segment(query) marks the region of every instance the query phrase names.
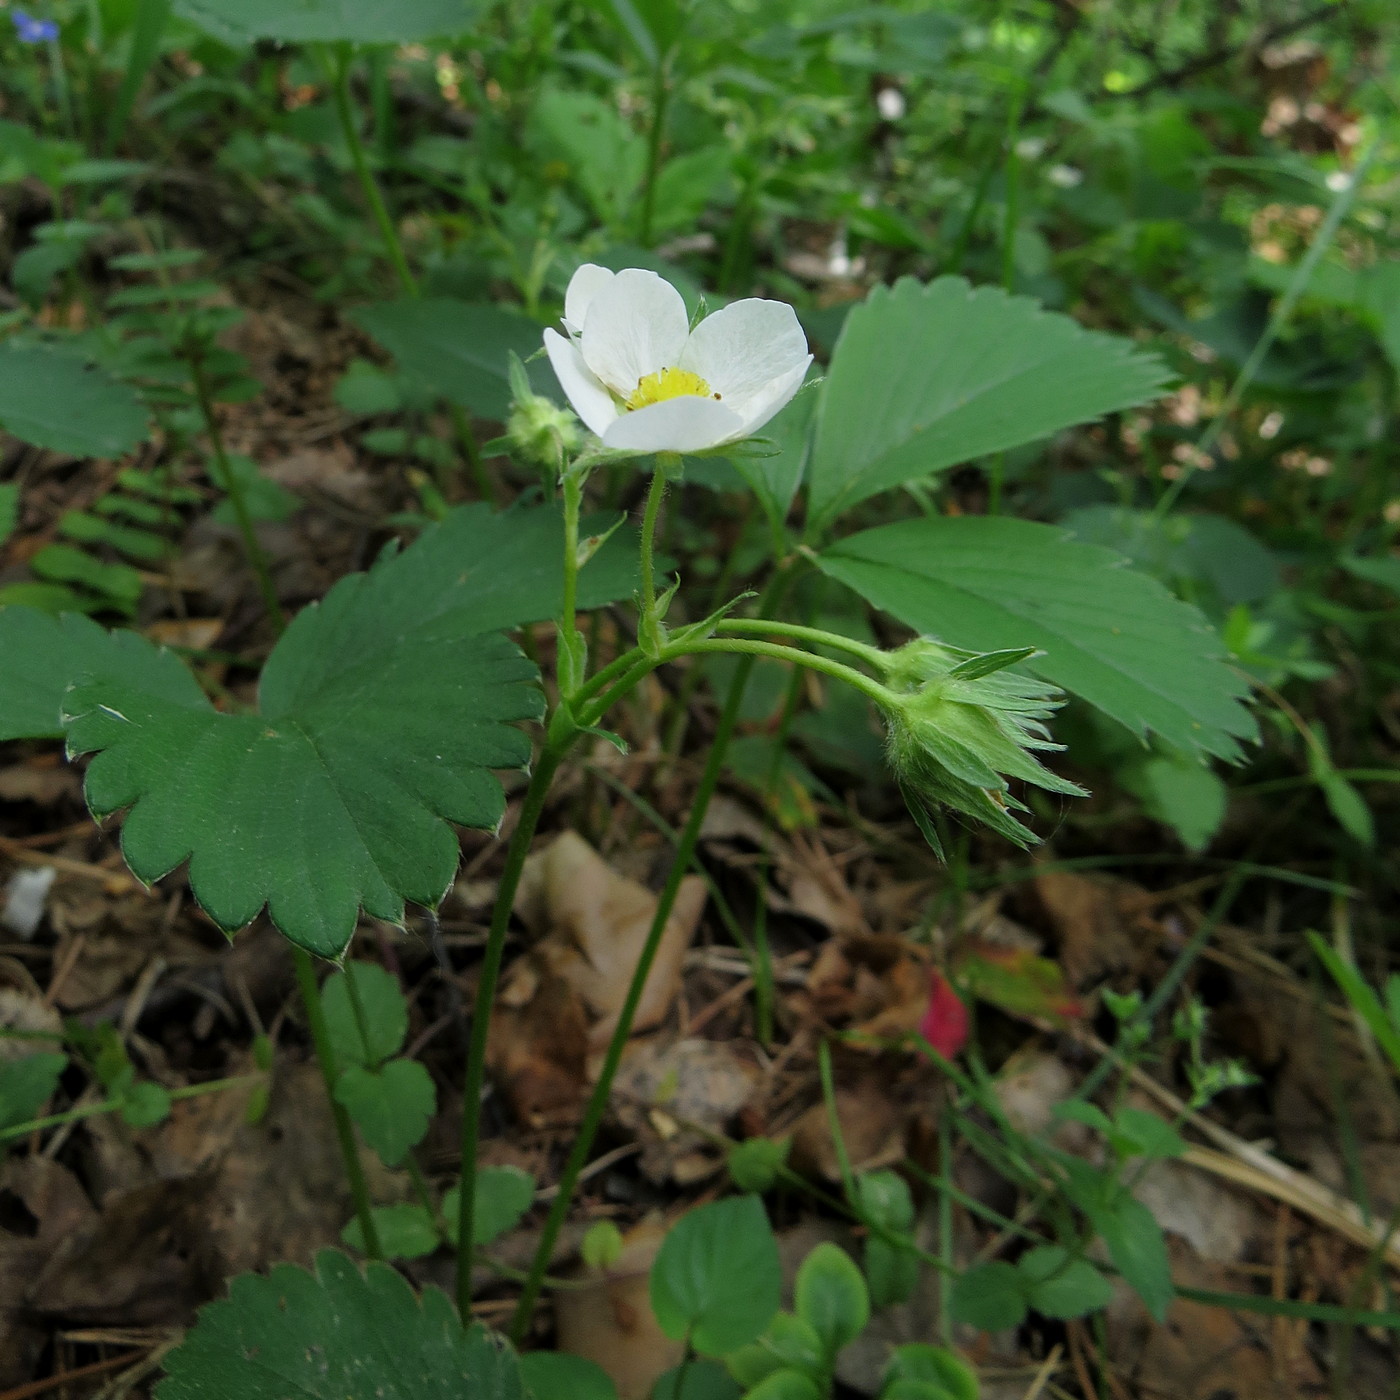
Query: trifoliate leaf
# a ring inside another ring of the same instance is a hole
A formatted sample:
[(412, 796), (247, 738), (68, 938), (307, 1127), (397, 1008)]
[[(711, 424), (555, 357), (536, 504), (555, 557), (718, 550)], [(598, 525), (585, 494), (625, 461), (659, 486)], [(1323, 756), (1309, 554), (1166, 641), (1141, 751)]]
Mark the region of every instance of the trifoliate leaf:
[(0, 344), (0, 427), (27, 443), (80, 457), (118, 457), (144, 439), (147, 431), (147, 416), (132, 389), (97, 368), (88, 365), (71, 353), (39, 345)]
[(1044, 651), (1023, 666), (1084, 699), (1140, 736), (1154, 731), (1175, 748), (1233, 759), (1240, 754), (1239, 740), (1255, 737), (1254, 721), (1241, 703), (1247, 686), (1225, 663), (1223, 647), (1200, 611), (1178, 600), (1160, 582), (1126, 568), (1109, 550), (1071, 542), (1055, 527), (1011, 519), (978, 517), (922, 517), (868, 530), (833, 545), (820, 557), (822, 569), (910, 626), (956, 646), (982, 651), (1031, 645)]
[(1157, 397), (1170, 373), (1158, 359), (1141, 353), (1128, 341), (1086, 330), (1068, 317), (1045, 311), (1036, 302), (989, 287), (975, 288), (959, 277), (943, 277), (925, 286), (908, 277), (889, 287), (878, 287), (848, 315), (831, 360), (808, 474), (811, 515), (821, 523), (868, 496), (971, 459), (1044, 438), (1064, 428)]
[(335, 1086), (335, 1099), (347, 1110), (366, 1142), (388, 1166), (397, 1166), (412, 1148), (422, 1141), (436, 1107), (435, 1089), (431, 1078), (424, 1066), (414, 1059), (394, 1059), (374, 1071), (353, 1064), (342, 1072)]
[(451, 1302), (438, 1290), (428, 1289), (419, 1300), (395, 1269), (372, 1262), (363, 1274), (344, 1254), (326, 1250), (317, 1256), (315, 1274), (287, 1265), (276, 1266), (268, 1276), (244, 1275), (232, 1280), (229, 1298), (203, 1308), (196, 1325), (166, 1361), (167, 1379), (156, 1389), (159, 1400), (343, 1400), (350, 1395), (388, 1400), (525, 1400), (515, 1354), (478, 1324), (465, 1331)]

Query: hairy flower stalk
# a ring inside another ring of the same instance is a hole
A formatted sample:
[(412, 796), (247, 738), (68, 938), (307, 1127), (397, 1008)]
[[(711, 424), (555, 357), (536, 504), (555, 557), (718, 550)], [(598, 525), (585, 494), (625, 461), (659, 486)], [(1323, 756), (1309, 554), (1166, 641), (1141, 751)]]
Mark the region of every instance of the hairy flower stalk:
[(936, 836), (926, 818), (926, 809), (938, 802), (981, 821), (1024, 848), (1039, 839), (1012, 814), (1027, 808), (1010, 793), (1007, 777), (1017, 778), (1052, 792), (1078, 796), (1088, 795), (1082, 787), (1049, 771), (1034, 756), (1035, 751), (1058, 750), (1044, 723), (1062, 703), (1062, 692), (1048, 684), (1004, 669), (1031, 654), (1027, 649), (979, 655), (920, 638), (885, 656), (880, 664), (895, 703), (886, 706), (888, 756), (923, 831), (937, 849)]

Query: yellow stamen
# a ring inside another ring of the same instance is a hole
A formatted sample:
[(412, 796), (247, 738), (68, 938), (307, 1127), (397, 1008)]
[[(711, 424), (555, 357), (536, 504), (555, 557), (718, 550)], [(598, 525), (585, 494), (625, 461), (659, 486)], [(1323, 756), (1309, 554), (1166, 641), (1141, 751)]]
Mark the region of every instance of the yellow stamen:
[(676, 368), (664, 367), (659, 371), (643, 376), (633, 393), (625, 399), (625, 407), (630, 411), (663, 401), (685, 396), (721, 398), (719, 394), (713, 393), (705, 380), (693, 372)]

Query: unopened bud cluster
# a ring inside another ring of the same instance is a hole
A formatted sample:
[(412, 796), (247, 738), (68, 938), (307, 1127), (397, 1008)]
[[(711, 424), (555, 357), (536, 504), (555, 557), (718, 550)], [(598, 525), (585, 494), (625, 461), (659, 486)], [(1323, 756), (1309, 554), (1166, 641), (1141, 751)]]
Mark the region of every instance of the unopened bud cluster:
[(1027, 810), (1009, 791), (1008, 776), (1059, 794), (1083, 796), (1086, 790), (1046, 769), (1034, 756), (1035, 751), (1058, 750), (1044, 723), (1064, 700), (1058, 688), (1003, 668), (1025, 657), (1027, 652), (980, 655), (920, 639), (884, 656), (885, 680), (894, 703), (887, 706), (889, 757), (909, 800), (930, 806), (939, 802), (982, 822), (1023, 847), (1037, 839), (1012, 813)]

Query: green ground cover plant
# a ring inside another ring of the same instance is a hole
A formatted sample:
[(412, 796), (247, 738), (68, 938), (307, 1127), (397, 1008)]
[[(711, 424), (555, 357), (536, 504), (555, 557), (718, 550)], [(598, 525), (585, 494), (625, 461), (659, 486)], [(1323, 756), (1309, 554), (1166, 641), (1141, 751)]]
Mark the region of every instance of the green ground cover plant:
[[(556, 1272), (685, 879), (699, 870), (746, 972), (746, 1033), (763, 1054), (805, 1053), (835, 1172), (804, 1170), (786, 1133), (713, 1134), (727, 1168), (707, 1201), (676, 1212), (645, 1273), (652, 1320), (681, 1358), (650, 1383), (652, 1400), (976, 1400), (976, 1336), (1027, 1333), (1092, 1352), (1056, 1394), (1117, 1394), (1106, 1329), (1122, 1297), (1160, 1326), (1180, 1301), (1332, 1329), (1332, 1383), (1345, 1387), (1356, 1329), (1397, 1330), (1388, 1264), (1400, 1203), (1347, 1194), (1367, 1241), (1366, 1291), (1336, 1302), (1186, 1282), (1142, 1183), (1192, 1156), (1191, 1132), (1240, 1112), (1261, 1071), (1216, 1038), (1201, 962), (1216, 932), (1287, 891), (1312, 900), (1288, 957), (1361, 1045), (1397, 1061), (1393, 825), (1397, 695), (1400, 84), (1387, 5), (831, 4), (426, 0), (60, 0), (4, 12), (0, 192), (8, 291), (0, 315), (0, 546), (0, 742), (62, 748), (140, 887), (181, 890), (227, 936), (266, 922), (286, 941), (353, 1208), (336, 1249), (233, 1280), (164, 1359), (156, 1396), (612, 1397), (617, 1382), (557, 1341), (543, 1301), (574, 1285)], [(670, 847), (663, 879), (550, 1180), (487, 1156), (493, 1032), (531, 848), (607, 748), (656, 762), (620, 799)], [(919, 1027), (820, 1020), (794, 1033), (766, 890), (735, 907), (700, 852), (720, 788), (741, 792), (773, 831), (813, 829), (817, 809), (867, 840), (876, 820), (935, 885), (911, 939), (933, 986)], [(1084, 1006), (1052, 959), (958, 944), (972, 898), (1060, 866), (1032, 849), (1064, 834), (1082, 866), (1171, 864), (1215, 900), (1155, 974), (1098, 979)], [(308, 504), (248, 446), (258, 404), (301, 407), (248, 326), (280, 285), (345, 339), (328, 392), (342, 440), (393, 486), (325, 587), (292, 586), (271, 542)], [(169, 1089), (139, 1068), (114, 1025), (0, 1026), (0, 1153), (103, 1115), (144, 1130), (185, 1100), (248, 1088), (258, 1122), (279, 1067), (274, 1034), (257, 1034), (252, 1072)], [(479, 841), (491, 878), (451, 1087), (424, 1064), (402, 979), (356, 932), (420, 927), (450, 977), (438, 919), (461, 879), (464, 840)], [(932, 1157), (870, 1164), (852, 1157), (840, 1104), (842, 1066), (859, 1054), (926, 1073), (939, 1111)], [(990, 1009), (1050, 1036), (1082, 1022), (1093, 1057), (1037, 1127), (1007, 1108), (1008, 1056)], [(182, 541), (201, 528), (238, 541), (232, 644), (166, 642), (157, 619), (183, 618)], [(849, 1363), (888, 1316), (935, 1287), (937, 1326), (885, 1348), (877, 1378), (855, 1392)], [(847, 1232), (783, 1261), (776, 1229), (805, 1212)], [(426, 1173), (427, 1139), (451, 1098), (459, 1166)], [(609, 1221), (582, 1237), (583, 1267), (606, 1277), (623, 1241)], [(1161, 1064), (1182, 1090), (1168, 1118), (1136, 1095)], [(51, 469), (74, 495), (30, 549)], [(1009, 1190), (969, 1196), (953, 1170), (962, 1151)], [(954, 1215), (996, 1233), (990, 1254), (959, 1245)], [(412, 1262), (452, 1258), (452, 1288), (421, 1284)], [(532, 1249), (511, 1263), (498, 1245), (530, 1220)], [(384, 1173), (404, 1173), (406, 1198), (383, 1200)]]

